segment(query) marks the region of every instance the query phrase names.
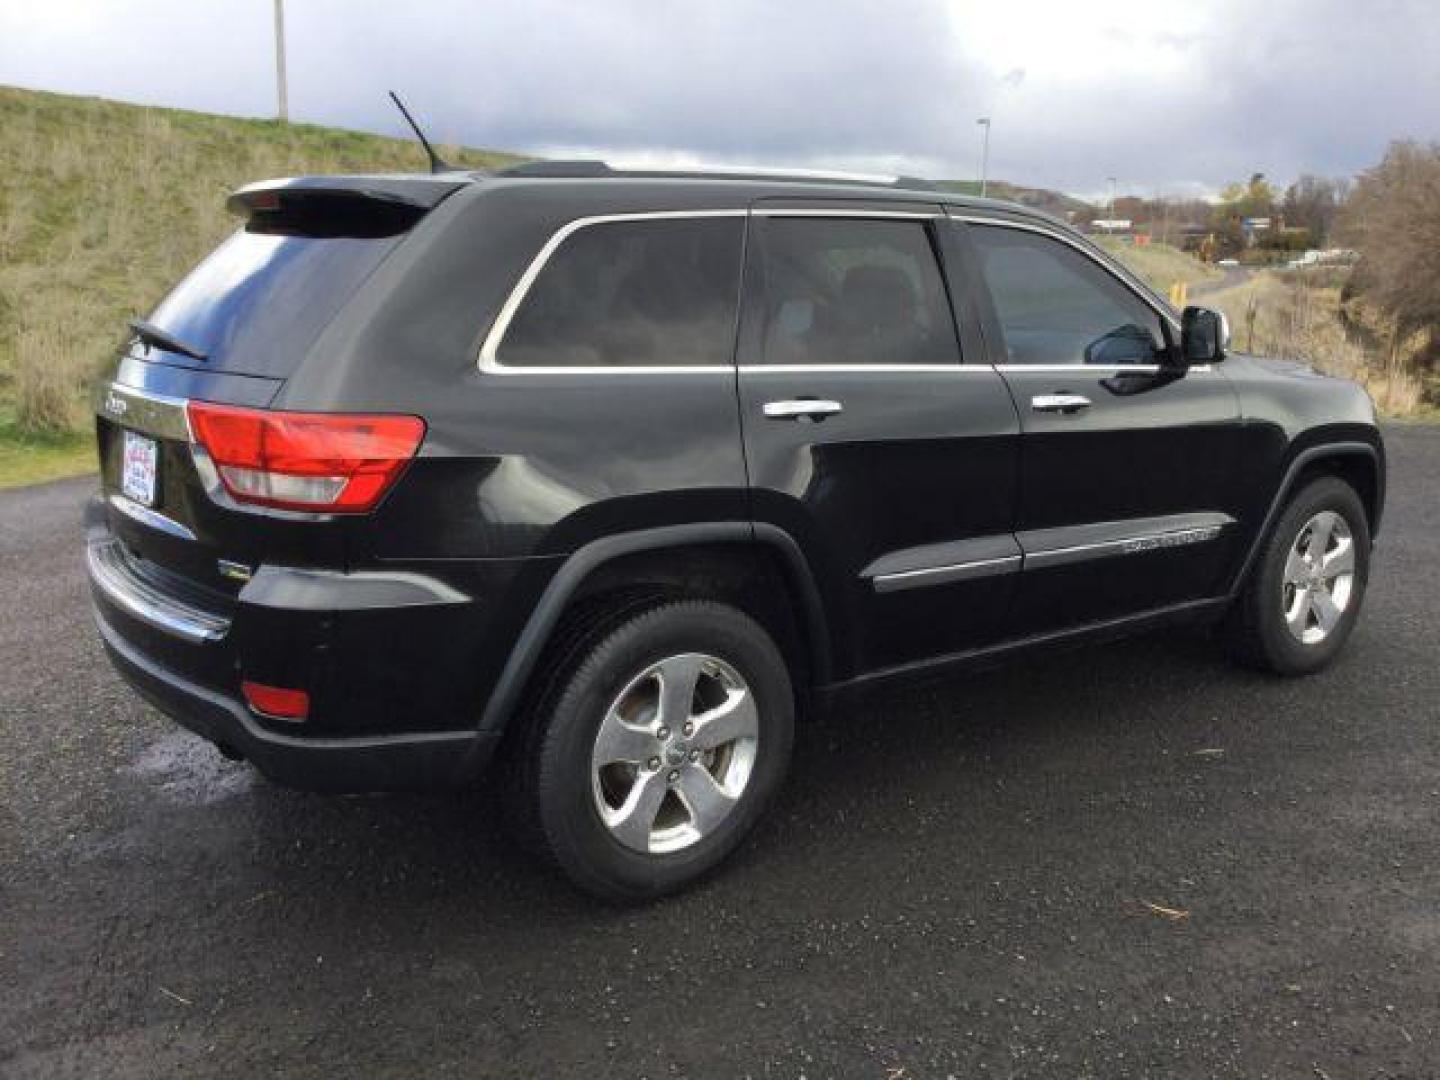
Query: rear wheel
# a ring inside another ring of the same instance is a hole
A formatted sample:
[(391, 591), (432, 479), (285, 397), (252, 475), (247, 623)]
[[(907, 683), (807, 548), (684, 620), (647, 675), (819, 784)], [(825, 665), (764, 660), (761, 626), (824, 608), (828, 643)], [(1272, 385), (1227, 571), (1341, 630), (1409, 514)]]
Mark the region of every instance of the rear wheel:
[(1365, 511), (1354, 489), (1340, 479), (1325, 476), (1308, 484), (1290, 500), (1262, 551), (1260, 559), (1233, 610), (1227, 628), (1232, 649), (1243, 662), (1280, 674), (1295, 675), (1317, 671), (1333, 661), (1355, 625), (1368, 581), (1370, 538)]
[(649, 898), (685, 886), (723, 860), (754, 826), (777, 790), (787, 767), (793, 735), (793, 691), (783, 656), (761, 626), (740, 611), (713, 601), (664, 603), (632, 615), (579, 643), (530, 718), (529, 739), (514, 766), (522, 772), (510, 806), (524, 830), (577, 885), (604, 898), (621, 901)]

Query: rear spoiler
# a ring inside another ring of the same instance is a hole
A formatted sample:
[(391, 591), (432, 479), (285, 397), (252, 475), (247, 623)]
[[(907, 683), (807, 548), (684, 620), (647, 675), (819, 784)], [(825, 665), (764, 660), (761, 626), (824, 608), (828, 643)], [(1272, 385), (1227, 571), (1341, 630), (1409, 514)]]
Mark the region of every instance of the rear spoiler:
[(440, 175), (313, 176), (273, 179), (246, 185), (229, 196), (226, 207), (233, 213), (248, 218), (257, 213), (275, 212), (317, 202), (331, 201), (355, 203), (374, 202), (393, 209), (410, 209), (418, 218), (460, 188), (474, 182), (468, 175), (451, 173)]

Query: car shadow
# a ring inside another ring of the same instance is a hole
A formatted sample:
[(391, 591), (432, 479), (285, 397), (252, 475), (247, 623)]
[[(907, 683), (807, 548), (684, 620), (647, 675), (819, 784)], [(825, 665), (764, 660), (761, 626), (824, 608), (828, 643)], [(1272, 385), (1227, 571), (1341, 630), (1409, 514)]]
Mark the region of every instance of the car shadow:
[[(926, 832), (942, 833), (949, 826), (995, 831), (1007, 815), (1024, 818), (1028, 800), (1063, 818), (1092, 792), (1050, 782), (1057, 774), (1084, 775), (1094, 782), (1105, 765), (1150, 768), (1158, 744), (1204, 741), (1193, 728), (1195, 713), (1206, 711), (1204, 688), (1255, 678), (1226, 665), (1211, 642), (1192, 632), (1173, 632), (1026, 661), (981, 673), (870, 693), (864, 699), (808, 720), (799, 733), (791, 775), (772, 813), (747, 845), (705, 884), (659, 906), (738, 902), (765, 886), (784, 893), (813, 887), (814, 874), (853, 890), (874, 887), (864, 868), (850, 866), (866, 835), (903, 834), (920, 822)], [(242, 831), (259, 910), (268, 893), (338, 914), (352, 905), (371, 919), (381, 910), (409, 919), (428, 909), (438, 914), (460, 904), (477, 925), (583, 923), (597, 926), (634, 917), (623, 909), (607, 908), (580, 894), (509, 839), (494, 784), (447, 795), (324, 796), (293, 792), (258, 780), (246, 797), (210, 809), (235, 816), (229, 829)], [(1009, 786), (997, 801), (996, 782)]]

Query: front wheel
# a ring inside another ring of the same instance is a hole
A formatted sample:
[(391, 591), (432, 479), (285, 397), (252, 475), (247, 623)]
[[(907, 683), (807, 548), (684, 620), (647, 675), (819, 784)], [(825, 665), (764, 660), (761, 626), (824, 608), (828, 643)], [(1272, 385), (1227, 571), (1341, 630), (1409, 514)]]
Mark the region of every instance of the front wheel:
[(1327, 666), (1337, 656), (1356, 623), (1368, 581), (1371, 539), (1364, 507), (1353, 488), (1339, 478), (1324, 477), (1307, 484), (1290, 500), (1261, 552), (1260, 560), (1235, 605), (1226, 627), (1232, 650), (1245, 663), (1283, 675), (1307, 674)]
[(763, 628), (740, 611), (713, 601), (684, 601), (659, 605), (630, 616), (577, 648), (530, 719), (532, 729), (517, 767), (522, 773), (510, 809), (543, 850), (578, 886), (616, 902), (642, 900), (684, 887), (724, 859), (754, 826), (777, 790), (787, 769), (793, 737), (794, 693), (783, 656)]

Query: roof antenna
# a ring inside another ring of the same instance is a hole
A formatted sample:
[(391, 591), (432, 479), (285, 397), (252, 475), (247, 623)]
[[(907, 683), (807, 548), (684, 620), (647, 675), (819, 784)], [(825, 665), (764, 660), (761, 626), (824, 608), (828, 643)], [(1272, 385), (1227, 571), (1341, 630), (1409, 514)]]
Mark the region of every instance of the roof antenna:
[(389, 95), (420, 142), (430, 162), (430, 170), (432, 174), (448, 171), (454, 171), (454, 167), (443, 160), (436, 152), (397, 94), (391, 89)]

